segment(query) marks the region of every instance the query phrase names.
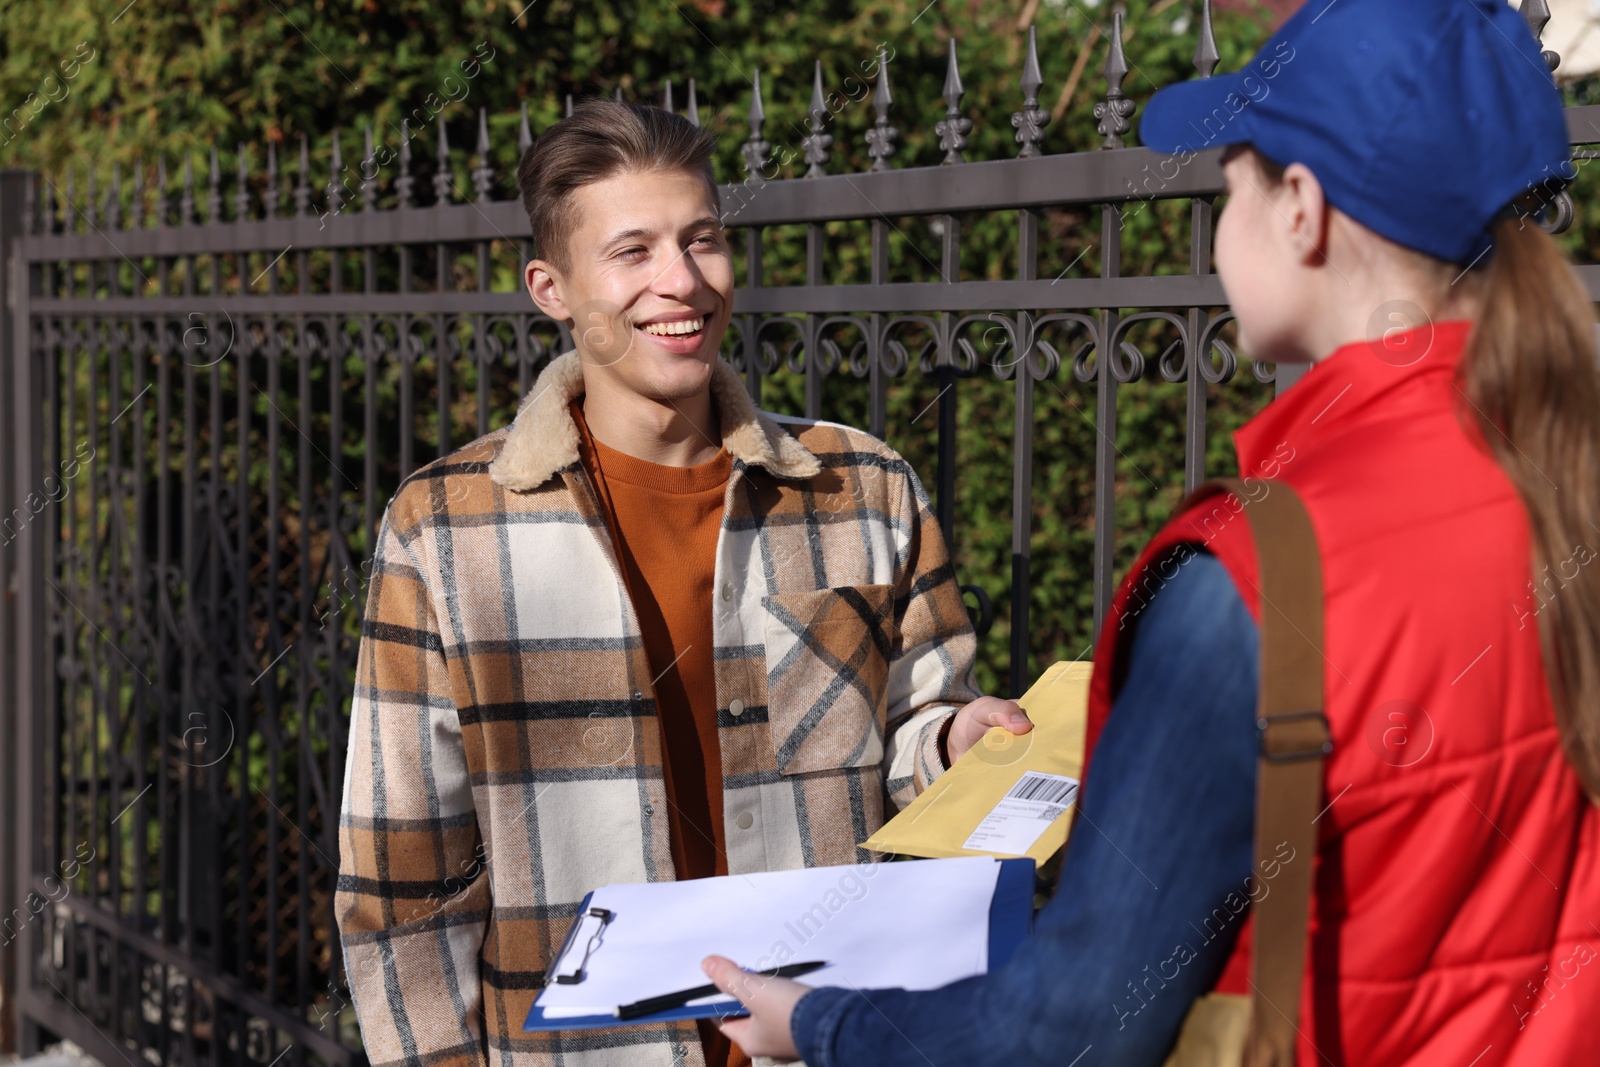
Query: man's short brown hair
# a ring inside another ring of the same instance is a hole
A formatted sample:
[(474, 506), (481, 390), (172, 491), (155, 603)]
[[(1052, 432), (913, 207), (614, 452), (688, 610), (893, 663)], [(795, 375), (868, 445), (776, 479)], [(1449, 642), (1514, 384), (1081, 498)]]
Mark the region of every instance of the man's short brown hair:
[(545, 130), (523, 154), (517, 170), (517, 179), (538, 255), (562, 270), (570, 269), (567, 243), (578, 222), (571, 195), (578, 187), (623, 173), (680, 170), (703, 173), (715, 203), (720, 203), (712, 167), (715, 140), (711, 134), (684, 117), (657, 107), (625, 103), (605, 97), (583, 100), (569, 116)]

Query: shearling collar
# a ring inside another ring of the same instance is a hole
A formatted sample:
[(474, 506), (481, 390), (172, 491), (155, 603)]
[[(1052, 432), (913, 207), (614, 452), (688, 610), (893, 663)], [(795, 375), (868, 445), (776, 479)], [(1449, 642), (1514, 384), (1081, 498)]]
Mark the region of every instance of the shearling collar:
[[(538, 488), (560, 470), (579, 461), (579, 433), (568, 409), (569, 402), (584, 391), (581, 361), (575, 349), (554, 359), (537, 378), (508, 432), (499, 455), (490, 463), (489, 474), (495, 483), (517, 492)], [(774, 475), (787, 478), (808, 478), (820, 473), (822, 466), (818, 458), (753, 405), (737, 373), (719, 357), (713, 365), (712, 397), (718, 413), (725, 451), (747, 465), (760, 465)]]

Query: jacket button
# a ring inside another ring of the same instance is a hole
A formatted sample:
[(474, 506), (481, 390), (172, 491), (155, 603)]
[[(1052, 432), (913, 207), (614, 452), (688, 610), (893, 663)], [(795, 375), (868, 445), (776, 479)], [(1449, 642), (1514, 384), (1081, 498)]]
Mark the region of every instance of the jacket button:
[(741, 829), (749, 829), (753, 823), (753, 817), (748, 811), (739, 813), (736, 820), (737, 826)]
[(643, 701), (643, 695), (642, 691), (634, 691), (632, 695), (632, 699), (636, 701)]
[(741, 700), (735, 699), (730, 702), (728, 708), (729, 714), (736, 718), (743, 714), (745, 706)]
[(646, 802), (642, 809), (644, 814), (649, 815), (653, 814), (654, 809), (653, 804)]
[(730, 582), (725, 581), (721, 588), (721, 597), (725, 602), (733, 600), (733, 588)]

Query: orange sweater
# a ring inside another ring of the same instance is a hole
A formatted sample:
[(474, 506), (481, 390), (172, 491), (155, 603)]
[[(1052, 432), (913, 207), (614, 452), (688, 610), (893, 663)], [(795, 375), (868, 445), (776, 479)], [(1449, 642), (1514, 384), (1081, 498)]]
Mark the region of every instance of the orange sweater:
[[(712, 623), (715, 554), (732, 460), (725, 450), (706, 463), (684, 468), (654, 464), (612, 449), (594, 438), (584, 421), (580, 398), (570, 406), (580, 433), (582, 461), (598, 489), (640, 623), (647, 656), (656, 677), (653, 685), (662, 733), (670, 844), (677, 878), (684, 879), (726, 874), (721, 761), (718, 737)], [(702, 1047), (708, 1067), (748, 1067), (751, 1060), (708, 1021), (699, 1024)]]
[(722, 771), (717, 726), (712, 615), (715, 552), (732, 460), (725, 450), (706, 463), (691, 467), (664, 466), (629, 456), (594, 439), (583, 418), (580, 399), (571, 405), (579, 429), (584, 462), (598, 489), (641, 626), (662, 731), (670, 842), (678, 879), (727, 874), (722, 813)]

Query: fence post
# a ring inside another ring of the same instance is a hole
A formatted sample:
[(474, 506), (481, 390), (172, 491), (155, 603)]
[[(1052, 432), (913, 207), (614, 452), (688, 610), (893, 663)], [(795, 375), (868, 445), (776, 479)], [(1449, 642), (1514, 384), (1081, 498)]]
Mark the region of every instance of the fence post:
[[(19, 567), (14, 538), (2, 523), (21, 502), (16, 465), (0, 461), (0, 752), (17, 753), (24, 701), (19, 690), (18, 615)], [(20, 331), (13, 296), (15, 239), (29, 232), (35, 183), (33, 171), (0, 170), (0, 301), (0, 414), (16, 410), (16, 387), (22, 354), (15, 345)], [(22, 862), (22, 828), (16, 816), (21, 806), (14, 754), (0, 759), (0, 839), (0, 922), (15, 914), (29, 864)], [(21, 960), (13, 938), (0, 942), (0, 1054), (15, 1052), (21, 999), (18, 967)], [(18, 443), (6, 442), (0, 453), (11, 453)]]
[(1274, 377), (1275, 385), (1274, 398), (1281, 395), (1298, 381), (1310, 367), (1310, 364), (1298, 363), (1288, 364), (1279, 362), (1275, 366)]

